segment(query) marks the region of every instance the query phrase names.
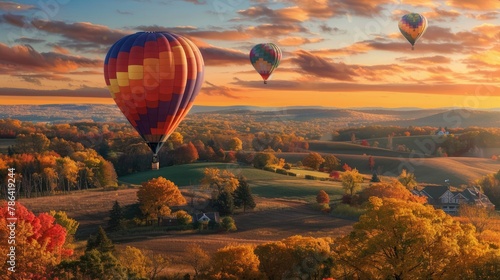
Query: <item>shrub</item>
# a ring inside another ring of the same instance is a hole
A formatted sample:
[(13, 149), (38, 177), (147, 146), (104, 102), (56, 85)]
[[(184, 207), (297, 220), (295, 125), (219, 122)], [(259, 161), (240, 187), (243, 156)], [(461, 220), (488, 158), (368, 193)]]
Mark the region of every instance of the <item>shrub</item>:
[(305, 177), (305, 179), (314, 180), (318, 180), (321, 178), (312, 175), (306, 174)]
[(276, 169), (273, 167), (268, 166), (264, 166), (262, 169), (266, 171), (275, 172), (276, 172)]
[(283, 174), (283, 175), (287, 175), (288, 174), (287, 170), (283, 169), (276, 169), (276, 173)]
[(337, 205), (331, 209), (330, 214), (335, 217), (345, 219), (357, 220), (363, 214), (364, 214), (365, 210), (360, 208), (355, 207), (345, 204), (339, 204)]

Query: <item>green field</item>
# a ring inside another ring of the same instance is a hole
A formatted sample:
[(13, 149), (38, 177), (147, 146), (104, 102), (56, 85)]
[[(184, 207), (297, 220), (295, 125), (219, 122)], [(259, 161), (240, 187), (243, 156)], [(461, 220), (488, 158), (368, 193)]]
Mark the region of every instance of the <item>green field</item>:
[[(228, 170), (237, 176), (242, 175), (246, 177), (252, 189), (253, 193), (259, 196), (269, 198), (288, 198), (305, 200), (309, 201), (314, 199), (318, 192), (322, 189), (332, 196), (341, 195), (343, 191), (339, 182), (308, 180), (257, 169), (250, 166), (242, 166), (237, 164), (225, 163), (196, 163), (192, 164), (172, 166), (125, 176), (119, 178), (119, 182), (136, 185), (155, 177), (162, 176), (175, 183), (181, 189), (187, 186), (198, 185), (203, 175), (204, 168), (218, 168), (222, 170)], [(308, 174), (315, 175), (321, 174), (319, 172), (310, 171)], [(304, 170), (295, 170), (302, 173)]]

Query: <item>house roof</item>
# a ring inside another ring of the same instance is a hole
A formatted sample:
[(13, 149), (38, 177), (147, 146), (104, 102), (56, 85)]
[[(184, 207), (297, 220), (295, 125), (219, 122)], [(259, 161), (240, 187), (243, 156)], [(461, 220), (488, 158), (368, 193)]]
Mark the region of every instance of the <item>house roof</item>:
[(426, 186), (425, 188), (420, 191), (423, 192), (427, 196), (434, 199), (439, 199), (442, 195), (448, 191), (448, 186)]
[(217, 212), (209, 212), (205, 213), (197, 213), (193, 215), (194, 219), (194, 220), (198, 221), (202, 220), (201, 221), (205, 220), (208, 221), (212, 221), (219, 222), (219, 213)]

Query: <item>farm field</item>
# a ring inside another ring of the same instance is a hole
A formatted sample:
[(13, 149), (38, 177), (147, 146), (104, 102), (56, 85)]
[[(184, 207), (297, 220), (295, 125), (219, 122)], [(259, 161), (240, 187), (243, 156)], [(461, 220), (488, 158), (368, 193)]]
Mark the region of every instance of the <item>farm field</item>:
[[(283, 180), (256, 180), (252, 175), (256, 172), (246, 171), (250, 178), (254, 178), (249, 182), (256, 197), (257, 208), (246, 213), (237, 212), (233, 217), (238, 228), (237, 232), (211, 234), (192, 232), (169, 232), (160, 227), (158, 231), (139, 232), (128, 234), (117, 234), (111, 235), (117, 248), (132, 246), (144, 249), (153, 249), (158, 253), (165, 253), (173, 259), (168, 272), (191, 271), (181, 260), (186, 256), (185, 249), (188, 244), (198, 244), (207, 251), (214, 252), (218, 249), (232, 243), (245, 244), (257, 244), (278, 240), (295, 235), (322, 237), (329, 236), (333, 237), (343, 235), (349, 232), (352, 228), (354, 221), (336, 218), (320, 212), (312, 207), (307, 201), (313, 201), (315, 196), (320, 189), (324, 189), (333, 197), (342, 193), (338, 183), (333, 184), (329, 190), (325, 182), (300, 179), (264, 171), (256, 170), (258, 172), (270, 173), (269, 177), (275, 177), (282, 176)], [(61, 210), (66, 212), (68, 216), (77, 220), (81, 224), (75, 237), (81, 241), (86, 240), (100, 226), (106, 226), (110, 210), (114, 201), (119, 201), (122, 207), (136, 203), (137, 199), (136, 194), (138, 188), (130, 188), (109, 191), (95, 190), (75, 192), (62, 196), (52, 196), (18, 200), (35, 213), (46, 212), (50, 210)], [(159, 170), (168, 176), (170, 167)], [(191, 169), (192, 171), (207, 165), (202, 164)]]
[[(443, 157), (425, 158), (417, 156), (393, 157), (373, 155), (369, 153), (361, 155), (357, 154), (338, 154), (332, 151), (332, 154), (341, 160), (341, 164), (347, 163), (350, 167), (358, 169), (360, 173), (367, 174), (371, 174), (368, 164), (369, 156), (373, 156), (375, 163), (375, 170), (379, 175), (389, 177), (394, 177), (398, 176), (403, 168), (415, 174), (418, 183), (438, 184), (442, 184), (445, 179), (449, 179), (452, 185), (458, 186), (463, 184), (467, 184), (488, 174), (495, 173), (500, 169), (500, 165), (497, 161), (487, 158), (459, 157)], [(308, 152), (304, 153), (276, 153), (277, 158), (283, 158), (287, 162), (295, 163), (301, 160), (307, 156)]]

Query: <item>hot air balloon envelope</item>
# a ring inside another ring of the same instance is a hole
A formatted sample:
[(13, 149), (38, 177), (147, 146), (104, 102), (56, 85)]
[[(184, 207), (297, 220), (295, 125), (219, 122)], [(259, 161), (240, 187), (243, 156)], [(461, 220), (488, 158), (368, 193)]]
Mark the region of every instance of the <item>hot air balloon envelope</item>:
[(256, 71), (260, 74), (263, 79), (265, 84), (271, 75), (273, 71), (277, 68), (280, 62), (282, 55), (282, 53), (279, 47), (272, 43), (264, 43), (255, 45), (251, 50), (249, 56), (251, 62)]
[(111, 46), (104, 61), (104, 74), (105, 80), (112, 97), (123, 114), (146, 142), (154, 153), (153, 160), (157, 160), (157, 154), (163, 144), (190, 110), (204, 80), (204, 64), (202, 56), (198, 48), (189, 40), (182, 36), (166, 32), (139, 32), (124, 37)]
[(415, 42), (424, 34), (427, 27), (427, 19), (423, 16), (417, 13), (411, 13), (403, 16), (399, 22), (398, 26), (399, 26), (400, 31), (403, 35), (411, 44), (413, 50)]

